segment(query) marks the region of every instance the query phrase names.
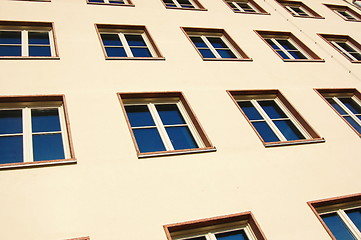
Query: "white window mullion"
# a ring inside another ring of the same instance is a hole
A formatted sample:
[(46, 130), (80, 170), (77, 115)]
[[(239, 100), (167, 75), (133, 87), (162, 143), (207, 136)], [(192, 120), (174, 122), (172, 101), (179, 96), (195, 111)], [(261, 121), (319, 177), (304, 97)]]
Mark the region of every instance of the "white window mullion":
[[(295, 59), (288, 51), (288, 50), (283, 47), (276, 39), (272, 39), (274, 43), (275, 44), (279, 47), (281, 51), (285, 54), (291, 59)], [(286, 39), (284, 39), (288, 41), (290, 40)]]
[(209, 49), (216, 57), (217, 58), (222, 58), (218, 53), (213, 46), (209, 41), (206, 36), (200, 36), (205, 43)]
[(21, 33), (21, 48), (22, 56), (29, 56), (29, 48), (28, 31), (26, 30), (22, 30)]
[(344, 211), (345, 210), (338, 210), (337, 213), (342, 220), (351, 232), (357, 239), (361, 239), (361, 234), (357, 227), (356, 227), (352, 221), (347, 215)]
[(253, 105), (257, 110), (269, 126), (271, 129), (280, 140), (281, 141), (287, 141), (287, 140), (280, 131), (277, 127), (269, 117), (267, 114), (259, 104), (256, 100), (252, 99), (251, 102)]
[(245, 12), (243, 8), (241, 8), (237, 2), (232, 2), (237, 9), (242, 12)]
[(54, 39), (53, 36), (52, 38), (53, 34), (52, 30), (51, 30), (47, 32), (48, 34), (49, 41), (50, 45), (51, 56), (56, 56), (55, 47)]
[(216, 235), (212, 233), (208, 233), (205, 235), (206, 239), (207, 240), (216, 240), (218, 239), (214, 236)]
[[(355, 57), (351, 55), (348, 51), (341, 46), (339, 44), (337, 41), (332, 41), (331, 43), (344, 54), (348, 57), (353, 60), (358, 60), (356, 59), (355, 58)], [(346, 41), (345, 44), (349, 45)], [(353, 48), (355, 47), (350, 46)]]
[(357, 123), (361, 126), (361, 120), (350, 110), (336, 97), (331, 98), (345, 111), (348, 115), (349, 116)]
[(181, 103), (182, 102), (177, 102), (177, 104), (176, 104), (182, 116), (185, 121), (187, 126), (196, 142), (198, 146), (198, 147), (202, 148), (205, 147), (205, 146), (198, 133), (198, 132), (193, 124), (186, 111)]
[(122, 44), (127, 55), (127, 57), (134, 57), (132, 53), (129, 45), (125, 37), (124, 33), (120, 33), (118, 34)]
[(70, 158), (70, 148), (68, 136), (67, 128), (66, 124), (64, 111), (63, 106), (60, 106), (58, 109), (59, 118), (60, 122), (61, 132), (62, 139), (64, 152), (65, 158)]
[(156, 108), (154, 104), (152, 103), (150, 103), (146, 106), (148, 106), (150, 113), (151, 114), (153, 118), (157, 129), (158, 129), (160, 136), (167, 151), (172, 150), (174, 150), (174, 148), (169, 137), (163, 124)]
[(182, 7), (178, 2), (177, 0), (172, 0), (174, 3), (178, 8), (182, 8)]
[(25, 107), (22, 112), (23, 114), (23, 157), (24, 157), (23, 161), (26, 162), (33, 162), (33, 153), (32, 134), (31, 115), (31, 109), (27, 107)]

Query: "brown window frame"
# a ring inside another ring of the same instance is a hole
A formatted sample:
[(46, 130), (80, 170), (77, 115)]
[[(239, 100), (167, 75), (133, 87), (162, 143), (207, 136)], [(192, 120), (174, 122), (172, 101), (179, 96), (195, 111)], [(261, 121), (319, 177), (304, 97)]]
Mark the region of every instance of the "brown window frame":
[(361, 44), (348, 35), (330, 34), (326, 34), (318, 33), (317, 35), (323, 39), (325, 41), (338, 52), (344, 57), (352, 63), (361, 63), (361, 60), (353, 60), (349, 59), (346, 55), (331, 43), (332, 40), (331, 39), (339, 40), (347, 42), (349, 42), (354, 45), (357, 49), (360, 54), (361, 52)]
[[(316, 143), (320, 143), (325, 142), (325, 139), (320, 136), (311, 126), (305, 119), (291, 104), (278, 89), (272, 89), (270, 90), (227, 90), (228, 94), (239, 110), (245, 118), (251, 127), (255, 132), (265, 147), (271, 147), (302, 144)], [(258, 131), (253, 125), (247, 116), (238, 104), (236, 98), (240, 96), (244, 96), (244, 98), (248, 98), (251, 96), (256, 96), (253, 98), (259, 98), (261, 99), (265, 97), (271, 98), (278, 99), (284, 106), (290, 114), (289, 118), (295, 119), (302, 128), (310, 137), (305, 139), (287, 141), (265, 142)]]
[[(228, 215), (202, 219), (198, 220), (190, 221), (179, 223), (165, 225), (163, 226), (166, 236), (168, 240), (174, 240), (174, 233), (190, 230), (211, 227), (226, 224), (230, 224), (235, 223), (235, 227), (238, 222), (245, 222), (249, 226), (256, 238), (256, 240), (267, 240), (264, 234), (251, 211), (247, 211), (249, 212), (245, 212), (234, 214)], [(231, 226), (230, 230), (233, 228)]]
[(78, 238), (66, 239), (69, 240), (90, 240), (90, 239), (89, 235), (88, 237), (82, 237)]
[[(259, 30), (254, 30), (254, 31), (272, 50), (277, 56), (285, 62), (324, 62), (324, 59), (321, 58), (306, 45), (294, 35), (290, 32), (277, 31)], [(295, 43), (298, 50), (302, 53), (302, 52), (306, 53), (308, 58), (306, 59), (286, 59), (284, 58), (279, 54), (277, 52), (266, 40), (266, 38), (270, 38), (291, 39), (291, 41)]]
[[(182, 92), (136, 92), (138, 93), (130, 92), (121, 92), (117, 94), (121, 107), (130, 132), (133, 143), (135, 147), (138, 158), (155, 157), (160, 156), (173, 155), (194, 153), (211, 152), (216, 151), (216, 149), (211, 142), (208, 137), (205, 131), (201, 125), (198, 119), (187, 100)], [(190, 120), (201, 140), (204, 145), (204, 147), (190, 149), (170, 150), (163, 151), (147, 152), (141, 153), (139, 148), (126, 111), (125, 106), (125, 102), (142, 102), (136, 100), (145, 100), (150, 99), (155, 102), (156, 102), (162, 99), (166, 99), (172, 98), (176, 99), (180, 101), (186, 112)]]
[[(228, 34), (224, 29), (208, 28), (203, 28), (185, 27), (181, 27), (181, 29), (185, 35), (197, 52), (201, 58), (205, 61), (253, 61), (237, 44)], [(230, 45), (230, 46), (227, 45), (228, 48), (236, 52), (236, 57), (238, 58), (204, 58), (191, 39), (189, 35), (207, 36), (217, 35), (217, 37), (220, 37), (225, 39)]]
[(194, 7), (196, 8), (190, 8), (174, 7), (170, 7), (166, 6), (166, 3), (162, 0), (160, 0), (166, 9), (170, 9), (185, 10), (202, 11), (207, 11), (207, 9), (199, 2), (201, 1), (195, 0), (191, 0), (191, 4), (193, 2), (195, 6)]
[(28, 102), (34, 103), (39, 102), (62, 102), (64, 113), (64, 118), (66, 130), (69, 146), (69, 152), (70, 158), (51, 160), (38, 161), (30, 162), (24, 162), (14, 163), (0, 164), (0, 170), (6, 169), (19, 168), (36, 167), (56, 165), (72, 164), (77, 163), (77, 159), (75, 157), (74, 148), (71, 134), (70, 125), (65, 95), (37, 95), (23, 96), (15, 95), (13, 96), (0, 96), (0, 104), (6, 104)]
[[(106, 60), (165, 60), (165, 58), (160, 51), (156, 43), (146, 27), (147, 26), (141, 25), (128, 25), (108, 24), (95, 24), (95, 26), (99, 41), (101, 45), (102, 50)], [(138, 32), (145, 35), (146, 39), (150, 45), (149, 46), (147, 45), (148, 49), (155, 54), (155, 56), (149, 57), (108, 57), (102, 40), (101, 35), (102, 30), (107, 30), (111, 32), (117, 33), (126, 32), (124, 33), (131, 32)]]
[(37, 29), (35, 30), (42, 29), (40, 30), (46, 29), (50, 29), (48, 30), (52, 32), (51, 37), (53, 39), (49, 39), (53, 44), (53, 48), (54, 56), (0, 56), (0, 59), (13, 60), (28, 60), (26, 59), (33, 60), (37, 59), (52, 60), (60, 60), (59, 56), (57, 44), (57, 40), (55, 32), (54, 23), (52, 22), (47, 22), (17, 21), (0, 21), (0, 30), (4, 29), (5, 30), (24, 30), (24, 29), (28, 30)]
[[(281, 0), (274, 0), (281, 6), (289, 13), (294, 17), (307, 18), (320, 19), (324, 19), (324, 17), (323, 17), (316, 12), (301, 1), (297, 1)], [(302, 16), (296, 15), (289, 10), (286, 6), (288, 6), (289, 5), (299, 5), (299, 6), (307, 11), (306, 13), (312, 14), (308, 16)]]
[[(270, 13), (269, 13), (260, 6), (256, 1), (252, 0), (223, 0), (226, 5), (235, 13), (246, 14), (253, 14), (266, 15), (270, 15)], [(242, 2), (249, 3), (255, 8), (256, 12), (238, 12), (233, 9), (228, 2), (229, 1)]]
[(318, 212), (317, 209), (328, 207), (332, 208), (332, 206), (339, 206), (339, 207), (356, 204), (360, 206), (361, 206), (361, 193), (356, 193), (358, 194), (351, 194), (349, 195), (330, 198), (312, 201), (307, 202), (308, 205), (316, 216), (331, 238), (331, 239), (336, 240), (336, 239), (324, 221), (323, 221)]
[[(325, 6), (335, 13), (337, 15), (346, 21), (357, 22), (361, 22), (361, 14), (360, 14), (349, 7), (347, 6), (342, 5), (326, 4), (322, 4)], [(338, 10), (341, 11), (349, 12), (357, 18), (359, 18), (355, 20), (349, 19), (348, 19), (337, 12)]]
[(87, 4), (95, 5), (99, 5), (114, 6), (122, 6), (135, 7), (135, 6), (131, 0), (126, 0), (124, 1), (128, 3), (124, 4), (110, 3), (104, 3), (106, 2), (102, 3), (94, 2), (89, 2), (89, 0), (85, 0), (87, 1)]
[(359, 137), (361, 137), (361, 133), (360, 133), (349, 123), (346, 120), (331, 104), (327, 101), (325, 95), (333, 96), (331, 95), (338, 96), (343, 96), (356, 97), (360, 102), (361, 100), (361, 94), (357, 89), (353, 88), (335, 88), (329, 89), (322, 88), (324, 89), (314, 89), (316, 92), (335, 112)]

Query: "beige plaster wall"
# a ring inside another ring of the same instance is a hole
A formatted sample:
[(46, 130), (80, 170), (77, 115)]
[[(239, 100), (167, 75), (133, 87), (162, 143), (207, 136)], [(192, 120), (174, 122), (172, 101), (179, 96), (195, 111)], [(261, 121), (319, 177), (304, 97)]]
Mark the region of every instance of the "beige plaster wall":
[[(189, 11), (165, 9), (160, 0), (133, 0), (135, 7), (88, 5), (85, 0), (54, 0), (43, 2), (0, 0), (0, 20), (54, 22), (57, 44), (60, 60), (0, 60), (1, 74), (1, 95), (65, 94), (77, 164), (72, 165), (0, 171), (1, 240), (58, 240), (86, 236), (93, 240), (109, 240), (132, 239), (166, 240), (162, 225), (248, 211), (252, 211), (266, 236), (270, 240), (331, 239), (306, 203), (310, 201), (360, 192), (359, 170), (361, 166), (359, 154), (360, 139), (315, 92), (312, 88), (356, 88), (361, 91), (361, 65), (351, 63), (318, 37), (315, 33), (346, 34), (361, 42), (361, 23), (344, 21), (321, 3), (347, 4), (340, 0), (302, 0), (326, 19), (306, 19), (293, 17), (273, 0), (256, 1), (271, 15), (234, 14), (222, 0), (200, 0), (208, 11)], [(218, 148), (216, 152), (138, 159), (116, 93), (121, 92), (144, 92), (149, 91), (183, 91), (213, 144)], [(225, 91), (244, 89), (279, 89), (320, 135), (326, 139), (325, 143), (265, 148)], [(105, 60), (95, 28), (94, 23), (141, 25), (146, 26), (166, 60), (154, 61), (136, 60)], [(203, 61), (179, 27), (223, 28), (254, 61), (248, 62)], [(255, 34), (255, 30), (290, 31), (322, 58), (326, 62), (284, 62)]]

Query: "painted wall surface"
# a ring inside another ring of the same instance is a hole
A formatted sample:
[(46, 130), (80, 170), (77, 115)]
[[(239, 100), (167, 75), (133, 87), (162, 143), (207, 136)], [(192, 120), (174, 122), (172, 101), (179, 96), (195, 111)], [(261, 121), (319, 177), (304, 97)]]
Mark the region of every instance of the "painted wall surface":
[[(326, 240), (331, 239), (307, 204), (308, 201), (351, 194), (360, 192), (360, 137), (315, 93), (314, 88), (355, 88), (361, 91), (361, 64), (351, 63), (317, 35), (317, 33), (348, 35), (361, 43), (361, 22), (346, 22), (321, 3), (348, 5), (343, 0), (302, 0), (325, 19), (299, 18), (293, 17), (274, 0), (256, 1), (271, 15), (236, 14), (221, 0), (199, 0), (208, 11), (166, 9), (160, 0), (133, 0), (135, 7), (96, 5), (87, 4), (85, 0), (53, 0), (49, 2), (0, 0), (0, 20), (53, 22), (60, 60), (0, 60), (1, 76), (0, 96), (64, 94), (66, 98), (73, 144), (77, 163), (72, 165), (0, 170), (1, 218), (0, 240), (58, 240), (87, 236), (92, 240), (140, 240), (166, 240), (163, 225), (248, 211), (252, 212), (268, 240)], [(147, 92), (151, 91), (179, 91), (183, 92), (217, 151), (212, 152), (138, 159), (116, 92)], [(279, 89), (308, 122), (327, 142), (321, 143), (265, 148), (225, 90)], [(166, 60), (105, 60), (94, 24), (145, 25), (164, 56)], [(203, 61), (179, 27), (221, 28), (225, 30), (253, 61)], [(290, 31), (325, 61), (321, 62), (283, 62), (253, 30)]]

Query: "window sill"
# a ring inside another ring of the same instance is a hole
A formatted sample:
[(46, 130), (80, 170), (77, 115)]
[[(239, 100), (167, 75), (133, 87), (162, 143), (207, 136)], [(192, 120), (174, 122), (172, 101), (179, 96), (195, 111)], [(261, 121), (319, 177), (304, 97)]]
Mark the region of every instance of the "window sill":
[(294, 17), (303, 18), (318, 19), (325, 19), (325, 17), (319, 16), (305, 16), (291, 15)]
[(201, 58), (205, 61), (253, 61), (253, 59), (251, 58)]
[(325, 62), (325, 60), (323, 59), (286, 59), (280, 58), (285, 62)]
[(0, 164), (0, 170), (12, 169), (17, 168), (31, 168), (47, 166), (60, 165), (70, 164), (74, 164), (78, 162), (77, 161), (75, 158), (70, 158), (72, 159), (51, 160), (44, 161), (30, 162), (11, 163), (7, 164)]
[(351, 63), (356, 63), (360, 64), (361, 62), (361, 60), (359, 61), (350, 60)]
[(165, 60), (165, 58), (163, 57), (107, 57), (104, 59), (109, 60)]
[(284, 146), (293, 145), (306, 144), (317, 143), (321, 143), (325, 142), (325, 139), (323, 138), (317, 138), (313, 139), (297, 140), (292, 141), (288, 141), (270, 142), (269, 143), (263, 142), (263, 143), (265, 147), (271, 147)]
[(272, 15), (270, 13), (266, 12), (238, 12), (232, 11), (235, 13), (239, 14), (243, 14), (258, 15)]
[(208, 9), (202, 8), (185, 8), (171, 7), (166, 7), (166, 9), (172, 9), (181, 10), (185, 10), (200, 11), (208, 11)]
[(14, 56), (2, 56), (1, 55), (0, 60), (2, 59), (7, 60), (60, 60), (60, 57), (30, 57), (32, 56), (27, 57), (19, 56), (20, 57)]
[(108, 3), (97, 3), (89, 2), (86, 4), (95, 5), (100, 5), (115, 6), (120, 6), (131, 7), (135, 7), (135, 5), (133, 4), (124, 4)]
[(154, 152), (144, 153), (138, 153), (138, 158), (142, 158), (157, 157), (173, 155), (189, 154), (194, 153), (213, 152), (217, 151), (215, 147), (207, 147), (205, 148), (186, 149), (179, 150), (167, 151)]

